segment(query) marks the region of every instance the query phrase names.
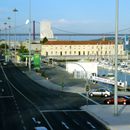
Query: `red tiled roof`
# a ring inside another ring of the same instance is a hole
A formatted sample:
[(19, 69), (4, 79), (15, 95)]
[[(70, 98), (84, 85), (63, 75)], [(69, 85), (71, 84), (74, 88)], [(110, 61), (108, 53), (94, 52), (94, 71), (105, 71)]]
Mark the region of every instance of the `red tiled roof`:
[(107, 45), (114, 44), (114, 41), (49, 41), (44, 44), (45, 45), (99, 45), (97, 44), (102, 45), (100, 44), (104, 45)]

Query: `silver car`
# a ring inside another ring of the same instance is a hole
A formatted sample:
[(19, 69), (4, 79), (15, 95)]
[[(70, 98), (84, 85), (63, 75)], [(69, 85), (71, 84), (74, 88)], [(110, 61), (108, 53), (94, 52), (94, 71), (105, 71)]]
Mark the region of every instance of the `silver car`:
[(106, 97), (111, 96), (111, 91), (107, 89), (103, 88), (96, 88), (98, 89), (93, 89), (89, 91), (89, 96), (92, 96), (90, 97), (95, 96), (102, 96)]

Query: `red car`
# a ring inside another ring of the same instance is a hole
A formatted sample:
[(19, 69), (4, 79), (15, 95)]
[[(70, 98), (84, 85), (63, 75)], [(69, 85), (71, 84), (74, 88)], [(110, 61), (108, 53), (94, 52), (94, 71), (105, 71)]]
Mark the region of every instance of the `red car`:
[[(118, 96), (118, 104), (125, 104), (123, 105), (127, 104), (128, 100), (130, 101), (130, 97), (126, 96)], [(112, 97), (105, 99), (104, 102), (106, 104), (114, 104), (114, 97)]]

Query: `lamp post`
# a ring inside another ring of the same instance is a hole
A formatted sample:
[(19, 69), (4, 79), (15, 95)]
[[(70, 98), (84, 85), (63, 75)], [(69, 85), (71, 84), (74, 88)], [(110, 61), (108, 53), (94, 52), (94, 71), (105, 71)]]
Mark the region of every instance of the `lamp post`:
[(1, 28), (0, 30), (0, 42), (1, 40)]
[(7, 27), (9, 27), (8, 32), (8, 40), (9, 50), (10, 52), (10, 27), (11, 29), (10, 23), (10, 19), (12, 18), (8, 17), (8, 22), (9, 26)]
[(13, 9), (14, 15), (14, 19), (15, 17), (14, 22), (14, 27), (15, 25), (14, 30), (14, 31), (15, 35), (14, 33), (15, 37), (15, 46), (14, 44), (15, 50), (15, 63), (16, 61), (16, 13), (19, 11), (16, 9), (17, 8)]
[(79, 66), (84, 70), (86, 79), (85, 87), (86, 95), (87, 99), (86, 97), (86, 103), (88, 107), (88, 97), (89, 95), (88, 94), (89, 88), (88, 75), (86, 71), (83, 66), (77, 63), (72, 63), (78, 65)]
[(31, 0), (29, 0), (29, 71), (31, 71)]
[(118, 68), (117, 64), (118, 50), (118, 8), (119, 4), (118, 0), (116, 0), (116, 10), (115, 23), (115, 83), (114, 96), (114, 115), (117, 116), (118, 114), (118, 106), (117, 93), (118, 92), (117, 87), (117, 66)]
[(7, 29), (6, 27), (7, 23), (5, 21), (4, 26), (5, 24), (5, 56), (6, 54), (6, 48), (7, 50), (6, 46), (7, 38), (6, 39), (7, 31), (6, 33)]

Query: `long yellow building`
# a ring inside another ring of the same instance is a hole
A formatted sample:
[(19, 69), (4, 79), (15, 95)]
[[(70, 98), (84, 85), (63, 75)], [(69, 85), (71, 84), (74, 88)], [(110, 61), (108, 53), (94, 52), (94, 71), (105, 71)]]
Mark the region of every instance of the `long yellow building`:
[[(41, 55), (49, 57), (58, 58), (58, 57), (61, 58), (66, 57), (71, 58), (69, 57), (74, 58), (84, 57), (87, 58), (104, 58), (113, 57), (114, 55), (114, 48), (115, 46), (114, 41), (49, 41), (45, 43), (44, 43), (41, 48)], [(123, 44), (119, 44), (118, 47), (118, 55), (120, 58), (124, 58), (125, 54), (124, 50), (123, 49)]]

